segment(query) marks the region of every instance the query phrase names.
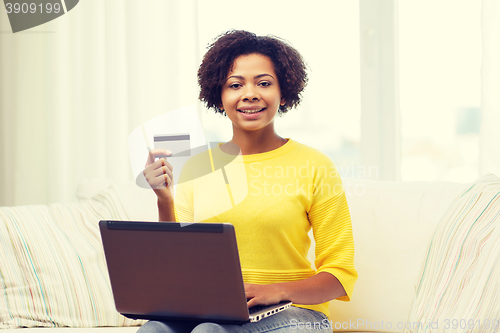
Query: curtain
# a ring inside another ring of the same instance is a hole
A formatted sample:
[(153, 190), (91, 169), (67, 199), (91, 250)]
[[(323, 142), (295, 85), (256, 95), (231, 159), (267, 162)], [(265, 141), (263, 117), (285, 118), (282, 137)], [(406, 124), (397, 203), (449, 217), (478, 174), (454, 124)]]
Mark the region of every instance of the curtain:
[(483, 51), (482, 67), (481, 71), (482, 81), (482, 104), (481, 108), (482, 114), (482, 120), (480, 138), (480, 174), (493, 173), (500, 177), (500, 68), (500, 1), (496, 0), (483, 0), (482, 17)]
[[(359, 66), (359, 5), (357, 1), (336, 1), (324, 0), (308, 3), (298, 0), (254, 0), (251, 5), (227, 0), (200, 1), (194, 0), (152, 0), (148, 1), (126, 0), (82, 0), (69, 13), (41, 26), (12, 35), (5, 11), (0, 12), (0, 44), (0, 205), (36, 204), (74, 200), (76, 185), (88, 178), (133, 179), (128, 158), (127, 136), (140, 124), (168, 111), (191, 105), (198, 100), (196, 72), (208, 44), (219, 34), (230, 29), (245, 29), (261, 35), (272, 34), (290, 41), (303, 55), (309, 66), (309, 82), (301, 106), (276, 121), (277, 133), (321, 150), (334, 160), (342, 174), (354, 177), (358, 174), (359, 146), (360, 129)], [(198, 112), (207, 141), (228, 141), (232, 134), (230, 121), (204, 109), (199, 102)]]
[(191, 104), (197, 97), (196, 70), (199, 62), (196, 0), (153, 0), (145, 2), (133, 0), (84, 0), (66, 14), (41, 26), (13, 34), (4, 10), (0, 17), (0, 132), (0, 206), (75, 201), (75, 191), (78, 183), (85, 179), (100, 178), (123, 180), (132, 179), (127, 142), (129, 133), (144, 122), (167, 111)]
[[(207, 41), (228, 28), (242, 28), (262, 34), (272, 33), (291, 41), (311, 63), (310, 83), (301, 106), (277, 122), (283, 133), (326, 152), (352, 177), (357, 165), (353, 146), (358, 145), (359, 129), (351, 130), (352, 136), (338, 135), (340, 129), (359, 122), (359, 90), (345, 88), (358, 85), (359, 74), (355, 66), (347, 66), (347, 59), (359, 55), (358, 32), (341, 19), (344, 15), (353, 22), (344, 2), (328, 8), (329, 1), (323, 1), (297, 9), (298, 1), (292, 6), (280, 6), (281, 2), (272, 3), (274, 9), (262, 14), (258, 6), (246, 10), (246, 16), (231, 15), (241, 8), (228, 1), (200, 2), (196, 0), (152, 0), (145, 2), (133, 0), (83, 0), (68, 13), (46, 24), (15, 34), (11, 33), (6, 11), (0, 9), (0, 206), (72, 201), (78, 183), (88, 178), (132, 179), (128, 154), (127, 137), (132, 130), (144, 122), (168, 111), (192, 104), (197, 98), (196, 72)], [(500, 175), (500, 92), (500, 5), (498, 0), (483, 0), (482, 119), (479, 174), (491, 172)], [(219, 140), (217, 136), (228, 121), (215, 116), (200, 114), (208, 139)], [(295, 24), (298, 16), (317, 12), (328, 18), (335, 14), (336, 25), (319, 25), (329, 20), (310, 19), (303, 27)], [(253, 16), (263, 14), (270, 20), (280, 8), (284, 12), (274, 26), (263, 25)], [(333, 41), (325, 45), (314, 39), (323, 37)], [(346, 76), (337, 66), (346, 67)], [(345, 96), (343, 103), (335, 104)]]

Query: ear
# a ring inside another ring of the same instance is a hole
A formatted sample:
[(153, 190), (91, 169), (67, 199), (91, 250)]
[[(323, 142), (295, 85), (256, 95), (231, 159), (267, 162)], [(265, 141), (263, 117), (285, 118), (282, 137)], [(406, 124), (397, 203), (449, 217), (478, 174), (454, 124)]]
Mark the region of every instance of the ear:
[(284, 106), (286, 103), (285, 99), (282, 97), (280, 103), (281, 106)]

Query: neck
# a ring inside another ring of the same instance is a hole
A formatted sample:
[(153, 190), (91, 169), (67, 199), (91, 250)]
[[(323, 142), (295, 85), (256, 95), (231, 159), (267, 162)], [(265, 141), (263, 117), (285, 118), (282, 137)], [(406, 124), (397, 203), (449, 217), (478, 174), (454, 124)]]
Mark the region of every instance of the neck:
[(239, 131), (235, 128), (233, 128), (233, 137), (230, 142), (237, 145), (240, 149), (242, 155), (246, 155), (262, 153), (270, 151), (278, 148), (285, 144), (287, 140), (279, 136), (274, 130), (270, 131)]

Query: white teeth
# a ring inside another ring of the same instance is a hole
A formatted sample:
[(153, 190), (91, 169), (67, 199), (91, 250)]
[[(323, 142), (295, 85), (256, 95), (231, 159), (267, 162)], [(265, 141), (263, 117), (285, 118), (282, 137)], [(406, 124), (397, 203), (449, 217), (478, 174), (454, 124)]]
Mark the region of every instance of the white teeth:
[(248, 110), (238, 110), (239, 112), (247, 114), (252, 114), (257, 113), (262, 111), (264, 109), (261, 109), (252, 111)]

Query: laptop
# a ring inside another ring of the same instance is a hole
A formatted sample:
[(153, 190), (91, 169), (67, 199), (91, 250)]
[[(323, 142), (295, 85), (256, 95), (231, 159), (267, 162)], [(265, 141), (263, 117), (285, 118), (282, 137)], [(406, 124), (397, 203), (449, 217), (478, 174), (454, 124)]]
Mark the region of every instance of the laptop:
[(291, 302), (283, 302), (269, 306), (258, 306), (248, 309), (238, 252), (234, 228), (230, 223), (192, 223), (113, 221), (100, 221), (99, 225), (115, 304), (117, 311), (128, 318), (164, 321), (214, 322), (224, 324), (241, 324), (257, 321), (291, 307)]

